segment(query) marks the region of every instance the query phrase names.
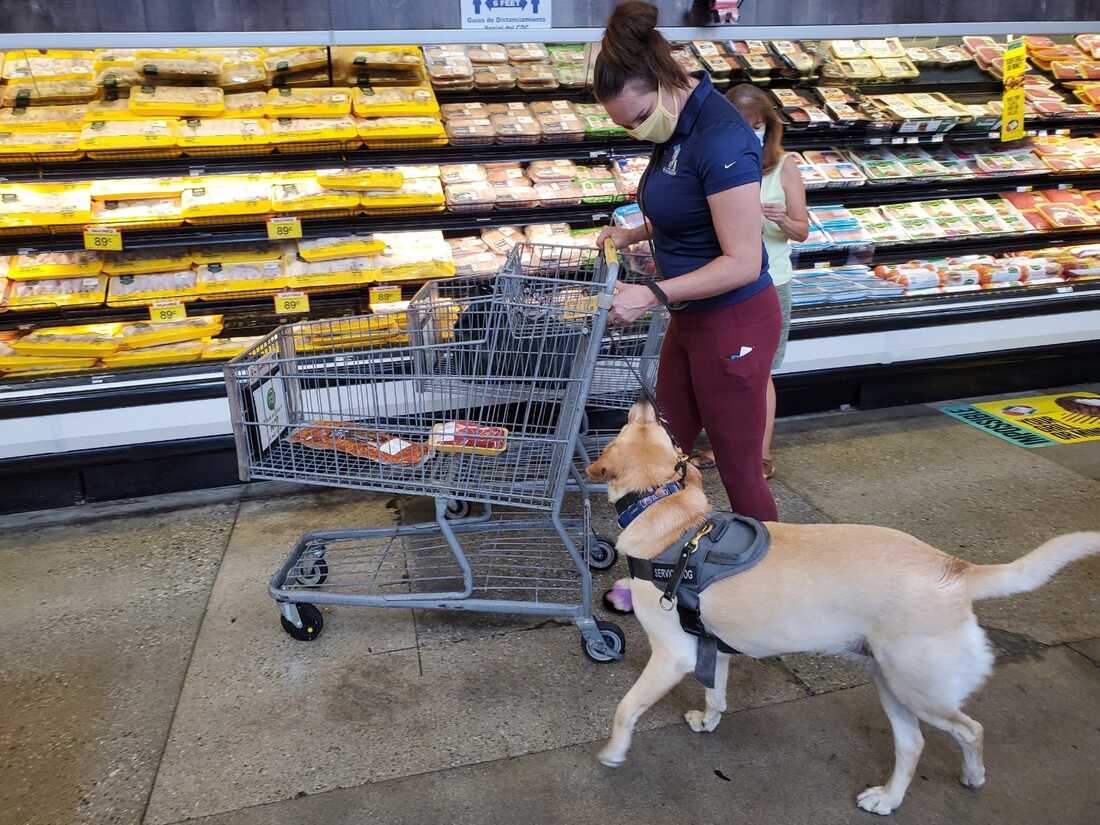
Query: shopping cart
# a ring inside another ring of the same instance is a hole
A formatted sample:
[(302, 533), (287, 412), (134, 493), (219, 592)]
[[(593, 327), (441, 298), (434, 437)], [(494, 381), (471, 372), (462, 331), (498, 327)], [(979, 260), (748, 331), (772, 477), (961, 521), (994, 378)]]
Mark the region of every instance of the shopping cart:
[[(592, 617), (590, 562), (594, 545), (586, 483), (575, 461), (579, 432), (605, 330), (618, 269), (617, 254), (576, 248), (518, 245), (496, 278), (452, 278), (425, 284), (404, 313), (297, 323), (274, 331), (227, 365), (225, 371), (241, 479), (290, 480), (312, 484), (435, 497), (435, 521), (407, 526), (314, 532), (302, 536), (271, 580), (269, 590), (281, 611), (284, 630), (296, 639), (313, 640), (324, 624), (316, 605), (354, 605), (520, 613), (571, 619), (580, 630), (584, 652), (596, 662), (620, 658), (625, 645), (621, 629)], [(448, 506), (456, 502), (482, 502), (484, 511), (475, 516), (448, 519)], [(583, 494), (573, 513), (562, 509), (567, 481)]]

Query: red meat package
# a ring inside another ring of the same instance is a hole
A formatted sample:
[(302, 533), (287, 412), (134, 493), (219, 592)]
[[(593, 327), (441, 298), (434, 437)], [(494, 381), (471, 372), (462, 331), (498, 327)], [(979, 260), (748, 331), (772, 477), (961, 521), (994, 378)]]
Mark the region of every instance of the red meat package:
[(431, 446), (439, 452), (464, 453), (493, 456), (503, 453), (507, 447), (508, 430), (502, 427), (485, 426), (469, 421), (451, 421), (432, 426)]
[(296, 430), (290, 435), (289, 442), (316, 449), (336, 450), (383, 464), (409, 466), (417, 466), (425, 462), (431, 455), (430, 447), (426, 444), (410, 442), (386, 433), (371, 430), (355, 423), (335, 420), (320, 420)]

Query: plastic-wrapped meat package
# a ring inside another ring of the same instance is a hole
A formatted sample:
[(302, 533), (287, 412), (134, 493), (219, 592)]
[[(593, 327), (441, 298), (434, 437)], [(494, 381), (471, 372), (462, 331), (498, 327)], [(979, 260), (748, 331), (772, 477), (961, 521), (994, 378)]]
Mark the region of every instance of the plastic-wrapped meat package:
[(497, 202), (496, 189), (486, 181), (475, 182), (451, 185), (444, 187), (447, 205), (452, 211), (487, 211), (492, 209)]

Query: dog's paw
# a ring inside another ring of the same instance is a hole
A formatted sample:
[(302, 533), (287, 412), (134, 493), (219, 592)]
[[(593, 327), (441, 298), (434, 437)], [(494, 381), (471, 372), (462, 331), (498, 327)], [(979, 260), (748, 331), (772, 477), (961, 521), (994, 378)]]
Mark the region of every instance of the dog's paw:
[(622, 765), (625, 761), (625, 755), (612, 748), (608, 745), (598, 753), (597, 760), (603, 765), (610, 768), (616, 768)]
[(691, 730), (697, 733), (706, 733), (713, 732), (717, 727), (721, 719), (721, 714), (697, 710), (693, 710), (685, 713), (684, 717)]
[(889, 815), (900, 804), (900, 800), (896, 800), (886, 792), (885, 788), (881, 786), (868, 788), (857, 796), (857, 803), (860, 808), (866, 811), (882, 815)]
[(984, 766), (979, 769), (973, 771), (965, 769), (959, 780), (964, 787), (975, 789), (982, 787), (985, 783), (986, 779), (986, 775)]

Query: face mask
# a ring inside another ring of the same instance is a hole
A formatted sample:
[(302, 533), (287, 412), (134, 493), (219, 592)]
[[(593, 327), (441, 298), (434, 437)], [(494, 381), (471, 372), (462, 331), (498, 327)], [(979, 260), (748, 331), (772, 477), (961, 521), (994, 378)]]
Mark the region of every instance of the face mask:
[(630, 135), (637, 140), (648, 141), (659, 144), (664, 143), (673, 135), (678, 119), (678, 113), (671, 112), (664, 105), (662, 89), (658, 88), (656, 105), (651, 113), (639, 126), (627, 130)]
[(763, 146), (766, 134), (766, 126), (762, 126), (753, 130), (756, 136)]

